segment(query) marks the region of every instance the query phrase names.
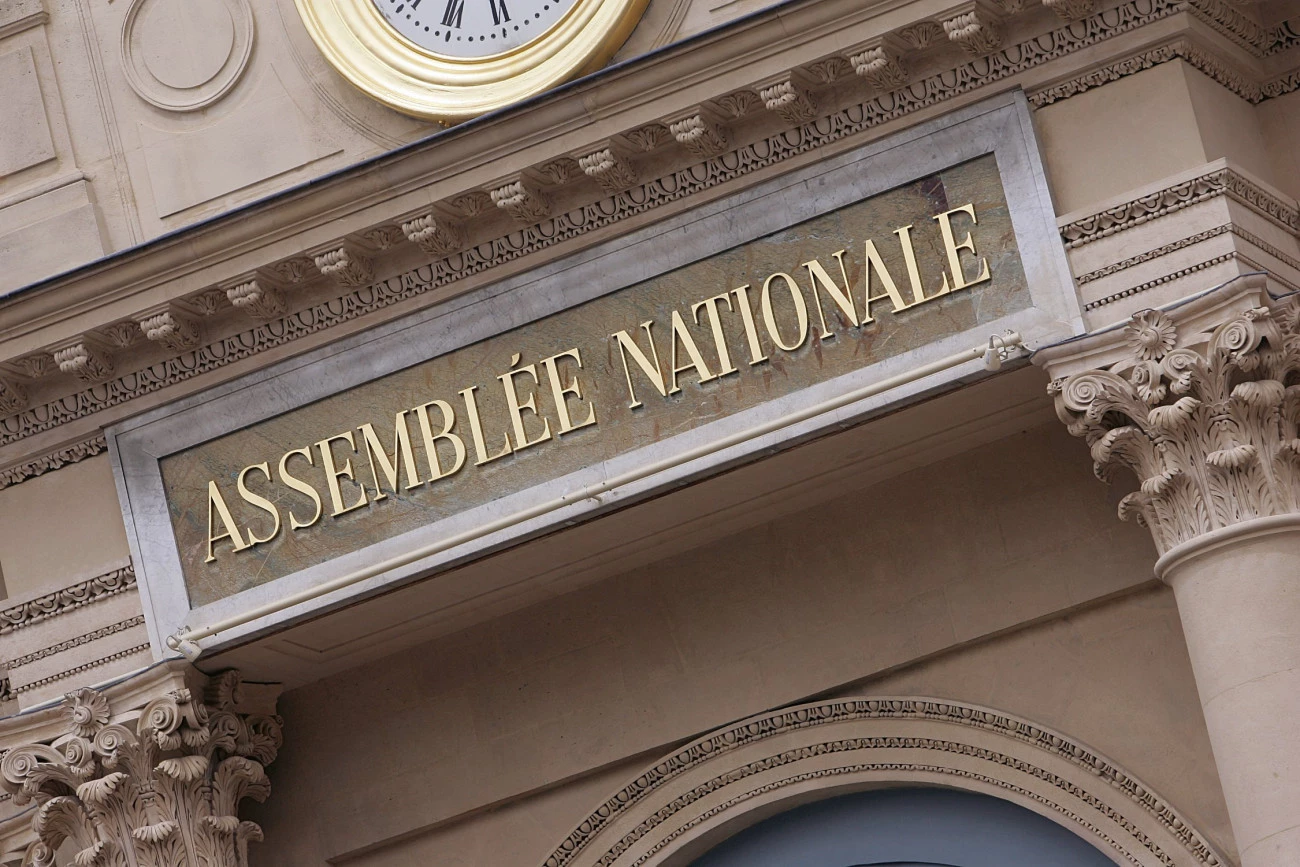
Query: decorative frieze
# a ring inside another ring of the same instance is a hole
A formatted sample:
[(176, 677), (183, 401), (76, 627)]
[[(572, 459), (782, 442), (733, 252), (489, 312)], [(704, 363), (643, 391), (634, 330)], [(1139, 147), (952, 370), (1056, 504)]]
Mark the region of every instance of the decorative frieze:
[(313, 261), (321, 274), (334, 280), (340, 285), (346, 287), (354, 287), (366, 285), (373, 279), (373, 267), (371, 259), (353, 246), (346, 244), (317, 252), (313, 256)]
[(92, 642), (144, 624), (144, 615), (137, 615), (121, 621), (107, 625), (22, 656), (6, 659), (5, 663), (11, 671), (48, 657)]
[(230, 303), (237, 309), (256, 319), (270, 319), (280, 315), (285, 311), (285, 306), (275, 286), (264, 276), (255, 274), (239, 279), (226, 288), (226, 295)]
[(57, 367), (51, 354), (44, 352), (37, 352), (17, 358), (12, 363), (24, 375), (32, 379), (38, 379), (50, 373)]
[(1061, 236), (1067, 247), (1075, 248), (1213, 198), (1227, 196), (1291, 232), (1300, 231), (1300, 206), (1282, 199), (1231, 169), (1222, 168), (1178, 183), (1067, 224), (1061, 227)]
[(28, 396), (26, 390), (13, 380), (0, 376), (0, 412), (18, 412), (28, 406)]
[(112, 361), (105, 351), (89, 338), (80, 337), (53, 350), (53, 358), (60, 371), (73, 376), (84, 382), (93, 384), (102, 382), (112, 377), (114, 372)]
[(945, 37), (944, 28), (932, 21), (922, 21), (904, 28), (898, 31), (898, 36), (915, 50), (923, 50), (940, 43)]
[(712, 104), (723, 114), (729, 118), (738, 119), (763, 105), (763, 101), (755, 90), (745, 89), (726, 94), (713, 100)]
[(106, 450), (106, 442), (103, 434), (96, 434), (88, 438), (57, 449), (41, 456), (0, 470), (0, 490), (62, 467), (102, 453)]
[[(655, 178), (643, 179), (633, 188), (538, 221), (537, 230), (500, 234), (467, 251), (455, 261), (436, 262), (432, 279), (410, 273), (285, 314), (282, 321), (223, 336), (211, 344), (115, 379), (110, 389), (86, 389), (0, 418), (0, 445), (10, 443), (291, 341), (571, 239), (753, 172), (1005, 79), (1104, 40), (1180, 12), (1181, 6), (1172, 0), (1129, 0), (1072, 25), (1063, 26), (948, 70), (918, 76), (909, 86), (833, 109), (834, 122), (774, 132), (732, 149), (733, 156), (706, 173), (684, 165)], [(658, 124), (649, 124), (621, 136), (639, 149), (654, 149), (669, 132)], [(473, 190), (448, 202), (467, 218), (493, 206), (489, 195)], [(268, 266), (278, 277), (285, 262)]]
[(88, 604), (134, 588), (137, 584), (133, 565), (129, 563), (108, 572), (0, 611), (0, 635), (76, 609)]
[(838, 55), (833, 55), (801, 67), (813, 81), (820, 85), (830, 85), (850, 74), (854, 70), (849, 61)]
[(177, 352), (194, 347), (198, 342), (200, 334), (197, 320), (175, 309), (168, 308), (142, 314), (138, 321), (139, 329), (149, 341), (159, 343)]
[(720, 154), (728, 146), (728, 136), (720, 119), (709, 110), (701, 106), (697, 106), (686, 113), (668, 122), (668, 129), (676, 141), (697, 157), (706, 158)]
[(1055, 12), (1063, 20), (1068, 22), (1085, 18), (1095, 12), (1096, 0), (1042, 0), (1043, 5)]
[(270, 267), (276, 281), (291, 285), (308, 282), (318, 275), (318, 270), (311, 257), (301, 256), (295, 256), (275, 263)]
[[(1138, 477), (1139, 489), (1120, 500), (1119, 515), (1149, 527), (1160, 553), (1203, 534), (1253, 518), (1300, 512), (1300, 386), (1287, 385), (1300, 371), (1300, 302), (1293, 298), (1273, 303), (1262, 290), (1250, 297), (1261, 303), (1219, 315), (1201, 310), (1219, 299), (1189, 304), (1176, 312), (1138, 311), (1123, 330), (1104, 337), (1094, 351), (1107, 347), (1105, 366), (1056, 377), (1049, 388), (1059, 416), (1073, 435), (1086, 439), (1099, 478), (1112, 479), (1124, 468)], [(1048, 353), (1040, 362), (1053, 374), (1061, 353)]]
[(571, 157), (561, 157), (547, 162), (537, 167), (536, 172), (548, 183), (555, 186), (561, 186), (582, 175), (582, 171), (575, 159)]
[(407, 239), (432, 256), (441, 257), (449, 255), (462, 249), (466, 242), (466, 234), (463, 222), (437, 212), (429, 212), (401, 223), (401, 229)]
[(136, 321), (122, 321), (97, 329), (97, 333), (104, 337), (107, 343), (115, 349), (128, 349), (140, 343), (144, 336), (141, 329)]
[(262, 802), (270, 793), (264, 767), (274, 760), (283, 741), (279, 717), (242, 710), (239, 673), (229, 671), (213, 678), (201, 700), (188, 688), (179, 688), (149, 702), (135, 715), (130, 708), (113, 708), (105, 695), (87, 687), (70, 692), (64, 700), (65, 732), (51, 743), (35, 743), (11, 748), (0, 762), (0, 781), (18, 806), (36, 804), (31, 820), (36, 839), (27, 851), (24, 864), (53, 865), (55, 852), (68, 846), (74, 853), (71, 860), (82, 867), (181, 867), (247, 867), (247, 843), (263, 838), (258, 825), (238, 818), (238, 806), (246, 797)]
[(522, 176), (517, 176), (511, 180), (490, 190), (490, 197), (495, 206), (508, 214), (518, 223), (530, 224), (546, 217), (550, 212), (550, 202), (548, 197), (543, 193), (528, 179)]
[(390, 224), (382, 224), (359, 233), (356, 237), (360, 243), (370, 249), (378, 251), (386, 251), (406, 241), (405, 234), (398, 225)]

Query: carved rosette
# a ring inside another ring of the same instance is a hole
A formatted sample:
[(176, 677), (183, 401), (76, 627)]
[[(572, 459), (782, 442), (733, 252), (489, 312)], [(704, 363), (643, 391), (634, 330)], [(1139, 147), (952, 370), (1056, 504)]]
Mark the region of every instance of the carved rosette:
[(76, 867), (247, 867), (247, 842), (263, 838), (257, 824), (237, 818), (238, 805), (245, 797), (264, 801), (270, 790), (264, 767), (274, 760), (283, 739), (278, 717), (238, 713), (240, 675), (232, 670), (214, 678), (203, 702), (194, 700), (188, 689), (178, 689), (148, 703), (130, 725), (113, 722), (108, 700), (94, 689), (79, 689), (64, 698), (67, 732), (52, 742), (11, 748), (0, 762), (0, 780), (19, 806), (35, 802), (32, 825), (37, 839), (30, 845), (22, 864), (43, 867), (55, 864), (54, 853), (67, 843), (73, 847)]
[(1255, 307), (1239, 313), (1207, 334), (1183, 334), (1167, 314), (1149, 309), (1135, 314), (1122, 334), (1127, 348), (1125, 359), (1102, 370), (1088, 370), (1053, 380), (1049, 388), (1059, 416), (1073, 434), (1087, 440), (1098, 477), (1108, 481), (1122, 467), (1134, 472), (1140, 481), (1140, 489), (1124, 497), (1119, 508), (1121, 518), (1134, 518), (1149, 528), (1161, 554), (1199, 535), (1253, 518), (1300, 512), (1300, 303), (1293, 299), (1273, 307)]

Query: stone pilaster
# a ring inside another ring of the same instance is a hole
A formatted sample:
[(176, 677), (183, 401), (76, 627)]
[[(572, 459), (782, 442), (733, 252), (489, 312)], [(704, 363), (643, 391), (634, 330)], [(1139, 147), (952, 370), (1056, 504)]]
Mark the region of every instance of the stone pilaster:
[(32, 836), (20, 863), (37, 867), (55, 864), (55, 852), (67, 846), (77, 867), (247, 867), (247, 842), (262, 839), (260, 827), (237, 816), (242, 799), (263, 801), (270, 792), (264, 768), (274, 759), (282, 742), (280, 720), (264, 708), (245, 705), (238, 673), (230, 670), (203, 683), (200, 675), (190, 674), (191, 686), (176, 686), (136, 707), (114, 707), (106, 693), (83, 687), (68, 694), (62, 704), (63, 722), (36, 742), (13, 746), (0, 761), (0, 781), (18, 805), (35, 804), (30, 816)]
[(1262, 276), (1249, 276), (1168, 311), (1141, 310), (1123, 327), (1041, 351), (1034, 360), (1054, 377), (1049, 388), (1062, 421), (1089, 445), (1099, 479), (1116, 479), (1131, 471), (1139, 487), (1120, 501), (1120, 516), (1148, 526), (1161, 556), (1154, 570), (1174, 591), (1243, 867), (1277, 867), (1300, 864), (1300, 579), (1300, 298), (1271, 298)]

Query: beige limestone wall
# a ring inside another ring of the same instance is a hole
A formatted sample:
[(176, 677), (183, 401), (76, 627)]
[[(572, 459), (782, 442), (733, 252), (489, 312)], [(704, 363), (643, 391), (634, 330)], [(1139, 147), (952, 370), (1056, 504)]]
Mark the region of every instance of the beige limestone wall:
[[(257, 816), (268, 832), (256, 863), (315, 864), (391, 844), (394, 839), (459, 821), (460, 817), (679, 741), (762, 710), (793, 702), (937, 654), (965, 655), (960, 646), (1150, 583), (1153, 552), (1145, 530), (1117, 522), (1106, 488), (1092, 478), (1083, 448), (1053, 422), (819, 507), (284, 695), (287, 744), (271, 773), (277, 792)], [(1127, 614), (1100, 627), (1068, 625), (1035, 645), (1033, 667), (1017, 686), (1015, 653), (984, 658), (965, 695), (1050, 724), (1112, 752), (1137, 775), (1151, 778), (1179, 808), (1186, 804), (1220, 841), (1226, 832), (1203, 731), (1176, 616), (1163, 594), (1114, 604)], [(489, 860), (481, 847), (506, 846), (496, 831), (465, 832), (466, 859)], [(568, 830), (565, 820), (537, 834), (536, 859)], [(579, 815), (584, 807), (560, 796), (556, 815)], [(384, 863), (410, 863), (405, 848)], [(1169, 731), (1162, 721), (1183, 719)]]
[(1268, 147), (1273, 167), (1273, 182), (1291, 196), (1300, 198), (1300, 150), (1293, 144), (1300, 139), (1300, 90), (1262, 103), (1256, 108), (1260, 121), (1261, 135)]
[[(100, 455), (0, 490), (0, 565), (10, 600), (17, 600), (62, 588), (78, 580), (105, 573), (130, 557), (108, 455)], [(0, 651), (0, 658), (10, 655)]]
[(1198, 132), (1196, 110), (1189, 92), (1183, 62), (1173, 60), (1040, 109), (1033, 114), (1058, 215), (1082, 210), (1138, 187), (1206, 162), (1205, 149)]
[[(1147, 587), (1080, 610), (966, 646), (955, 647), (926, 660), (839, 690), (840, 695), (925, 695), (960, 699), (1020, 714), (1079, 738), (1141, 777), (1231, 857), (1235, 857), (1218, 780), (1203, 723), (1172, 594), (1164, 587)], [(489, 863), (509, 867), (536, 867), (590, 810), (672, 747), (666, 744), (660, 750), (615, 763), (484, 810), (456, 818), (424, 832), (339, 862), (364, 867), (428, 863), (456, 867)], [(274, 838), (253, 850), (253, 864), (275, 864), (268, 853), (281, 842)], [(304, 850), (295, 853), (293, 863), (322, 863)]]

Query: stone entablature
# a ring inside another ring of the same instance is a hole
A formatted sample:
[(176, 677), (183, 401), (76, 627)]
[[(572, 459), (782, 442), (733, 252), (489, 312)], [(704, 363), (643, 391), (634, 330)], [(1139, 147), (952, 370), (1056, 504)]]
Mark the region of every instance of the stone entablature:
[[(1220, 34), (1216, 51), (1243, 51), (1261, 83), (1283, 68), (1294, 41), (1285, 27), (1264, 28), (1237, 9), (1212, 1), (1132, 0), (1091, 12), (1078, 4), (968, 4), (934, 19), (871, 38), (833, 54), (818, 54), (815, 40), (790, 49), (817, 58), (701, 101), (696, 88), (689, 112), (638, 118), (618, 134), (539, 162), (466, 190), (459, 180), (392, 158), (385, 164), (387, 201), (346, 195), (360, 209), (341, 219), (334, 199), (349, 186), (348, 177), (322, 185), (319, 193), (261, 207), (257, 221), (244, 216), (194, 232), (198, 243), (183, 250), (164, 244), (120, 262), (113, 277), (92, 270), (41, 290), (96, 299), (107, 322), (42, 345), (32, 331), (10, 343), (19, 353), (0, 364), (0, 399), (11, 414), (0, 422), (0, 445), (12, 460), (35, 457), (18, 442), (68, 426), (68, 433), (91, 434), (83, 419), (275, 347), (319, 341), (318, 335), (433, 291), (468, 288), (490, 272), (504, 275), (521, 258), (644, 214), (680, 207), (683, 199), (874, 130), (946, 101), (956, 106), (994, 82), (1022, 81), (1036, 102), (1053, 101), (1093, 85), (1038, 79), (1040, 66), (1126, 32), (1185, 13)], [(333, 224), (278, 238), (272, 248), (252, 248), (242, 224), (265, 237), (267, 224), (300, 222), (305, 209), (328, 215)], [(153, 282), (162, 274), (181, 291), (160, 304)], [(710, 58), (708, 73), (730, 75), (737, 58)], [(834, 10), (799, 9), (812, 33), (820, 16)], [(152, 302), (134, 310), (127, 298), (142, 291)], [(538, 118), (523, 112), (513, 123), (521, 130)], [(764, 18), (745, 26), (759, 29), (775, 25)], [(460, 146), (449, 140), (438, 144), (453, 154)], [(1195, 43), (1199, 29), (1182, 38)], [(14, 316), (28, 317), (19, 303)]]
[(102, 691), (84, 687), (68, 693), (59, 707), (50, 709), (27, 731), (17, 731), (27, 720), (15, 716), (0, 731), (0, 746), (7, 747), (0, 761), (0, 782), (19, 808), (32, 803), (37, 809), (0, 820), (0, 838), (6, 863), (16, 856), (25, 866), (53, 865), (55, 852), (67, 842), (75, 849), (74, 862), (83, 867), (129, 867), (199, 865), (233, 867), (247, 865), (247, 842), (261, 840), (260, 827), (237, 816), (242, 799), (266, 800), (270, 787), (264, 770), (275, 758), (282, 741), (280, 719), (273, 714), (274, 691), (258, 686), (247, 702), (238, 672), (228, 671), (206, 681), (196, 672), (163, 665), (163, 671), (138, 684), (124, 684)]

